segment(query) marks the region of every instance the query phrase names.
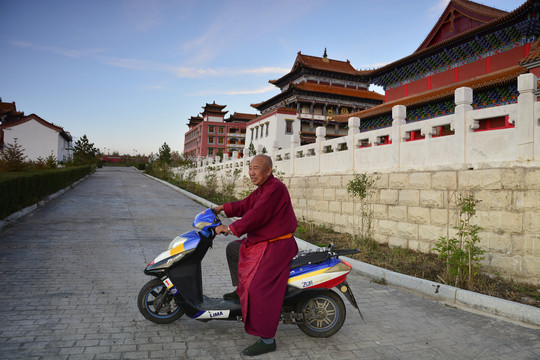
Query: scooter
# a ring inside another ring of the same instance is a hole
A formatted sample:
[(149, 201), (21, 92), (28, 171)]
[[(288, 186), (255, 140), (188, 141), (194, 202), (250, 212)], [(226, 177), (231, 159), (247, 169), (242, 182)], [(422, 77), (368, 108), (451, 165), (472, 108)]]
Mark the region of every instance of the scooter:
[[(221, 224), (221, 220), (212, 209), (206, 209), (194, 218), (193, 227), (199, 231), (193, 230), (178, 236), (172, 240), (167, 250), (155, 258), (145, 269), (144, 274), (156, 277), (144, 285), (138, 295), (138, 307), (143, 316), (154, 323), (163, 324), (170, 323), (180, 318), (185, 314), (191, 318), (206, 322), (210, 320), (229, 320), (242, 321), (241, 306), (239, 300), (226, 300), (219, 298), (210, 298), (203, 295), (201, 264), (202, 260), (211, 246), (216, 235), (215, 228)], [(288, 284), (282, 308), (281, 319), (283, 324), (295, 324), (309, 336), (322, 338), (332, 336), (342, 327), (346, 316), (346, 309), (343, 299), (332, 288), (336, 287), (360, 314), (363, 318), (351, 289), (346, 280), (348, 274), (352, 269), (351, 265), (338, 257), (360, 252), (356, 249), (344, 250), (335, 250), (332, 246), (310, 251), (300, 251), (292, 260)]]

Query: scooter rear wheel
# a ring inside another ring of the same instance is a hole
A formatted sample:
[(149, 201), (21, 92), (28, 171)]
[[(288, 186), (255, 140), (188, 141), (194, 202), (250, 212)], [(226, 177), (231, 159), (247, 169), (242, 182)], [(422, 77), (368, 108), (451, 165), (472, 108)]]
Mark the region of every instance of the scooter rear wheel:
[(162, 324), (170, 323), (178, 319), (183, 316), (184, 312), (177, 304), (174, 299), (160, 279), (155, 278), (144, 285), (140, 291), (138, 297), (138, 307), (142, 315), (147, 319), (155, 323)]
[(346, 313), (345, 305), (341, 297), (331, 290), (321, 292), (317, 292), (309, 295), (297, 304), (297, 312), (304, 314), (304, 321), (296, 323), (300, 329), (309, 336), (321, 338), (329, 337), (339, 331), (345, 321)]

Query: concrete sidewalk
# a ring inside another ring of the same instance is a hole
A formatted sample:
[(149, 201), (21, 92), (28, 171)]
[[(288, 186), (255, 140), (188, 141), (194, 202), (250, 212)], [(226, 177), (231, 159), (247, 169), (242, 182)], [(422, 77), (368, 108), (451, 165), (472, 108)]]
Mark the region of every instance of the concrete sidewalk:
[[(166, 248), (170, 240), (178, 234), (190, 230), (193, 217), (206, 207), (168, 186), (163, 185), (133, 169), (119, 168), (103, 168), (71, 190), (0, 231), (0, 359), (241, 359), (241, 350), (255, 340), (245, 333), (242, 323), (223, 321), (200, 322), (185, 318), (168, 325), (153, 324), (142, 317), (137, 308), (136, 299), (139, 289), (150, 279), (142, 273), (145, 265)], [(536, 359), (540, 357), (540, 330), (495, 318), (458, 309), (391, 287), (372, 283), (367, 277), (354, 273), (349, 276), (349, 281), (366, 321), (361, 320), (356, 310), (347, 303), (347, 318), (342, 329), (329, 339), (310, 338), (293, 325), (279, 325), (277, 336), (278, 350), (259, 359), (503, 359)], [(220, 236), (202, 263), (205, 295), (218, 297), (232, 289), (224, 254), (229, 237)]]

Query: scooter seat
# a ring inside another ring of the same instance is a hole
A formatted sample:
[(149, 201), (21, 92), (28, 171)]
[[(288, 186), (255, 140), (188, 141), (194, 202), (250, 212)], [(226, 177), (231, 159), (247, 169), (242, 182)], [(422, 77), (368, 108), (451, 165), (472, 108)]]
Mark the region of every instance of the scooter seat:
[(308, 252), (300, 252), (292, 259), (291, 264), (291, 270), (300, 267), (311, 264), (321, 263), (331, 257), (331, 253), (327, 251), (310, 251)]

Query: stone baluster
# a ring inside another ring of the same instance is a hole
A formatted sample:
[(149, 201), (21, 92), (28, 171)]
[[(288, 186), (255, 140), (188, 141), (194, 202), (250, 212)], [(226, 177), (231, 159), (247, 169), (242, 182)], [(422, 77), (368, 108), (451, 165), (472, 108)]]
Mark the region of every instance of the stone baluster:
[(461, 163), (463, 168), (469, 168), (467, 153), (468, 149), (472, 149), (472, 137), (468, 133), (474, 131), (474, 122), (470, 123), (467, 118), (467, 113), (472, 110), (473, 92), (471, 88), (466, 87), (462, 87), (455, 90), (455, 107), (453, 125), (455, 133), (455, 144), (453, 156), (457, 163)]
[(517, 153), (518, 161), (527, 161), (534, 160), (535, 150), (534, 148), (535, 138), (539, 138), (539, 131), (538, 126), (535, 126), (535, 108), (537, 84), (537, 77), (531, 73), (518, 76), (518, 90), (520, 94), (518, 97), (516, 129), (517, 131)]
[(402, 139), (401, 126), (406, 124), (406, 107), (403, 105), (397, 105), (392, 108), (392, 124), (391, 135), (390, 135), (392, 143), (393, 144), (389, 145), (393, 147), (392, 156), (392, 162), (395, 168), (400, 168), (400, 151)]

